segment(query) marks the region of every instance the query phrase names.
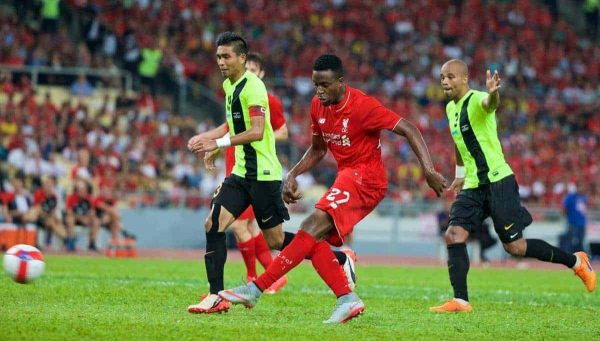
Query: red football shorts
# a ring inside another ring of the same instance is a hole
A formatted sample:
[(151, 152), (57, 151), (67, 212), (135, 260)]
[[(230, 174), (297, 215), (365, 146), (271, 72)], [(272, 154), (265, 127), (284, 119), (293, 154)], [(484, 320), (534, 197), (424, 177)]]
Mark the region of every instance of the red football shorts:
[(236, 219), (239, 220), (244, 220), (255, 219), (255, 216), (252, 205), (251, 205)]
[(339, 173), (334, 183), (315, 205), (315, 207), (328, 213), (332, 218), (334, 222), (335, 228), (327, 239), (329, 243), (335, 246), (342, 246), (345, 236), (352, 233), (354, 226), (372, 211), (382, 200), (385, 196), (386, 192), (386, 188), (373, 188), (362, 184), (362, 179), (358, 173), (351, 169), (347, 169)]
[(245, 211), (241, 213), (237, 220), (241, 220), (256, 219), (256, 218), (254, 215), (254, 210), (252, 209), (252, 205), (250, 205)]

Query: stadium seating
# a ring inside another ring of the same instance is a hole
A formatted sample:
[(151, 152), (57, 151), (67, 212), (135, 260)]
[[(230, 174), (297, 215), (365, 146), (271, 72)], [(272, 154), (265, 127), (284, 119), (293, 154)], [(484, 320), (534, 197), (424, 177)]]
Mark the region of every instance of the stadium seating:
[[(312, 60), (320, 53), (334, 51), (344, 59), (347, 81), (380, 98), (383, 103), (416, 123), (423, 132), (438, 167), (448, 176), (453, 175), (453, 154), (446, 149), (450, 141), (443, 110), (444, 100), (439, 89), (438, 68), (446, 59), (460, 57), (470, 64), (471, 87), (483, 89), (485, 68), (499, 69), (503, 79), (502, 104), (498, 117), (504, 151), (520, 182), (522, 197), (529, 202), (548, 207), (557, 207), (569, 182), (580, 180), (586, 184), (593, 207), (599, 207), (600, 108), (597, 100), (600, 69), (597, 47), (584, 35), (577, 35), (573, 27), (547, 7), (533, 5), (529, 2), (443, 1), (377, 1), (367, 4), (361, 1), (324, 2), (294, 1), (265, 2), (262, 8), (247, 7), (244, 30), (253, 48), (266, 56), (271, 89), (282, 98), (289, 121), (291, 152), (292, 163), (309, 143), (307, 109), (312, 90), (309, 78)], [(165, 52), (162, 68), (176, 72), (180, 71), (189, 79), (204, 83), (220, 96), (220, 78), (214, 65), (213, 44), (216, 33), (229, 29), (240, 29), (241, 10), (231, 3), (224, 11), (208, 11), (204, 1), (166, 1), (157, 6), (142, 7), (143, 2), (128, 2), (126, 6), (107, 1), (81, 2), (68, 0), (69, 8), (81, 20), (79, 41), (70, 39), (62, 29), (53, 34), (37, 31), (36, 25), (9, 17), (2, 18), (6, 33), (15, 37), (10, 47), (3, 41), (0, 64), (23, 65), (103, 66), (106, 61), (137, 72), (126, 51), (155, 46)], [(193, 174), (177, 179), (171, 173), (176, 163), (185, 157), (185, 140), (197, 129), (205, 129), (215, 124), (209, 121), (197, 124), (183, 115), (173, 117), (163, 98), (145, 96), (136, 103), (142, 114), (126, 121), (127, 113), (118, 109), (113, 113), (83, 109), (99, 119), (71, 133), (80, 136), (88, 135), (100, 122), (100, 128), (116, 121), (123, 123), (127, 133), (143, 137), (144, 146), (126, 145), (118, 150), (119, 164), (133, 167), (120, 170), (126, 191), (154, 191), (161, 186), (165, 198), (177, 198), (179, 190), (200, 197), (207, 194), (190, 189), (205, 180), (197, 160), (192, 161)], [(390, 171), (390, 197), (399, 201), (430, 201), (434, 199), (420, 175), (416, 160), (403, 140), (386, 135), (382, 139), (382, 150)], [(132, 205), (171, 205), (176, 201), (141, 196), (131, 201)], [(86, 24), (94, 17), (102, 26), (94, 42), (84, 35)], [(322, 164), (317, 181), (326, 184), (335, 165), (329, 159)], [(365, 22), (361, 14), (367, 7), (377, 17)], [(44, 50), (52, 40), (62, 43), (65, 48)], [(117, 51), (104, 49), (115, 38)], [(58, 106), (65, 102), (52, 93), (52, 100)], [(3, 113), (9, 112), (6, 102), (1, 100)], [(13, 79), (14, 88), (19, 92), (19, 80)], [(139, 165), (140, 157), (150, 161)], [(141, 133), (132, 133), (133, 126)], [(199, 205), (195, 198), (190, 205)]]

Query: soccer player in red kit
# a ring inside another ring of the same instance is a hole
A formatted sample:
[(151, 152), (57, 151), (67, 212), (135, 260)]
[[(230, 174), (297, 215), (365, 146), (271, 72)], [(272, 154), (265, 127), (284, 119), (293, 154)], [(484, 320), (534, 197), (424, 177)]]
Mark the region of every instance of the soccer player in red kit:
[[(251, 204), (230, 226), (234, 233), (237, 243), (238, 248), (243, 258), (247, 272), (246, 280), (249, 281), (255, 280), (257, 276), (256, 265), (257, 258), (262, 266), (266, 269), (272, 261), (272, 256), (269, 248), (260, 230), (256, 227), (254, 211)], [(288, 136), (288, 132), (282, 105), (279, 99), (270, 93), (268, 93), (268, 101), (270, 113), (270, 120), (274, 133), (275, 141), (282, 141), (286, 140)], [(255, 74), (261, 79), (265, 76), (264, 64), (264, 60), (260, 54), (254, 53), (249, 53), (247, 57), (245, 65), (247, 70)], [(225, 149), (225, 176), (230, 176), (235, 163), (235, 147), (229, 147)], [(220, 148), (206, 154), (204, 160), (207, 169), (211, 170), (215, 170), (214, 161), (221, 152)], [(287, 281), (284, 276), (266, 291), (270, 293), (274, 293), (283, 287)], [(224, 122), (218, 129), (224, 133), (222, 135), (228, 134), (228, 126)]]
[[(42, 186), (34, 194), (33, 206), (30, 212), (33, 221), (36, 221), (39, 227), (46, 229), (46, 230), (55, 234), (62, 240), (67, 248), (68, 248), (70, 244), (65, 227), (56, 215), (57, 210), (58, 198), (55, 192), (55, 179), (51, 177), (48, 177), (43, 179)], [(48, 238), (46, 242), (50, 242)]]
[[(74, 192), (66, 197), (66, 212), (65, 219), (68, 236), (73, 240), (75, 236), (75, 225), (80, 224), (85, 227), (90, 228), (90, 233), (88, 249), (92, 251), (98, 251), (96, 244), (96, 238), (100, 227), (99, 225), (99, 221), (95, 215), (95, 211), (89, 189), (89, 185), (84, 179), (78, 179), (75, 183)], [(75, 251), (74, 242), (68, 246), (68, 251)]]
[(312, 143), (305, 155), (289, 172), (284, 185), (283, 196), (286, 203), (293, 203), (303, 197), (297, 187), (296, 177), (314, 167), (326, 154), (329, 148), (338, 164), (338, 173), (335, 182), (317, 203), (314, 212), (302, 222), (301, 228), (291, 242), (276, 258), (264, 273), (255, 281), (240, 287), (219, 292), (221, 297), (235, 304), (242, 304), (250, 308), (256, 304), (263, 291), (306, 258), (310, 259), (317, 272), (336, 295), (337, 301), (332, 314), (324, 323), (343, 323), (361, 313), (365, 307), (362, 301), (351, 289), (328, 243), (337, 246), (343, 245), (344, 237), (351, 233), (355, 225), (373, 210), (384, 197), (387, 190), (387, 177), (381, 156), (380, 143), (381, 130), (390, 130), (399, 135), (406, 137), (418, 159), (428, 184), (439, 196), (447, 186), (446, 179), (435, 170), (426, 145), (420, 132), (414, 125), (383, 106), (379, 101), (345, 84), (343, 80), (343, 68), (341, 60), (336, 55), (322, 55), (314, 62), (312, 78), (317, 92), (311, 104)]
[(92, 205), (95, 209), (98, 222), (101, 227), (109, 227), (113, 241), (117, 240), (122, 229), (122, 222), (117, 205), (116, 207), (117, 202), (116, 198), (112, 194), (112, 189), (108, 186), (101, 186), (99, 195), (94, 198), (93, 199)]

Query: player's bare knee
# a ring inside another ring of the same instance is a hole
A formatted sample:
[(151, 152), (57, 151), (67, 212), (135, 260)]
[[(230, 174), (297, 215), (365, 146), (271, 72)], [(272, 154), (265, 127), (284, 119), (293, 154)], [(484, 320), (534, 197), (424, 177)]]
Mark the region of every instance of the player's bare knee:
[(204, 228), (205, 226), (205, 231), (207, 232), (211, 229), (212, 225), (212, 224), (210, 217), (210, 213), (209, 216), (205, 219)]
[(469, 236), (469, 233), (464, 228), (457, 226), (451, 226), (446, 230), (445, 235), (445, 240), (447, 245), (462, 243), (466, 243), (467, 240)]
[(284, 237), (283, 239), (283, 234), (281, 237), (277, 236), (269, 236), (268, 239), (265, 235), (265, 239), (270, 249), (279, 249), (283, 243)]
[(252, 237), (250, 233), (248, 232), (247, 225), (245, 221), (239, 222), (241, 221), (236, 221), (229, 226), (232, 230), (237, 241), (240, 242), (245, 242), (251, 239)]
[(503, 243), (503, 248), (504, 246), (505, 251), (514, 256), (521, 257), (525, 256), (526, 248), (527, 246), (525, 240), (521, 238), (521, 239), (508, 243)]
[(301, 223), (300, 229), (309, 234), (319, 241), (324, 239), (329, 233), (333, 227), (333, 222), (329, 214), (324, 211), (317, 209), (310, 215)]
[(263, 231), (263, 235), (266, 242), (270, 249), (272, 249), (276, 250), (280, 249), (283, 244), (284, 240), (284, 233), (279, 224), (279, 228), (277, 227), (271, 228), (273, 229), (268, 229)]

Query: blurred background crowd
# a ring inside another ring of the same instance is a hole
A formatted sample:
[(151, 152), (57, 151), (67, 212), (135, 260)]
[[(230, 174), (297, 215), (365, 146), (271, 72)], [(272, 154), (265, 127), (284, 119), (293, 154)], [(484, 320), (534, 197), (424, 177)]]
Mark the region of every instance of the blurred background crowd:
[[(590, 208), (600, 209), (600, 52), (597, 1), (520, 1), (451, 0), (425, 1), (381, 0), (282, 1), (242, 0), (17, 0), (0, 2), (0, 156), (3, 191), (11, 191), (11, 177), (24, 177), (29, 191), (35, 191), (38, 177), (55, 176), (63, 193), (71, 192), (74, 178), (85, 178), (96, 188), (110, 188), (122, 205), (197, 208), (207, 203), (224, 172), (206, 173), (200, 158), (185, 149), (188, 138), (223, 122), (221, 79), (214, 56), (214, 41), (219, 32), (230, 30), (241, 32), (250, 42), (251, 50), (266, 57), (266, 85), (283, 103), (291, 138), (278, 147), (281, 162), (287, 169), (299, 159), (310, 143), (308, 108), (314, 90), (310, 79), (313, 60), (321, 53), (333, 52), (343, 58), (346, 82), (380, 99), (386, 105), (420, 127), (438, 168), (451, 180), (455, 163), (439, 80), (440, 64), (451, 58), (462, 58), (470, 65), (470, 87), (485, 90), (485, 69), (499, 70), (502, 80), (502, 103), (497, 113), (500, 137), (507, 160), (517, 175), (523, 200), (531, 205), (558, 209), (570, 186), (576, 185), (588, 195)], [(382, 150), (390, 177), (389, 200), (405, 203), (436, 203), (435, 194), (425, 185), (417, 161), (406, 141), (386, 133), (382, 138)], [(316, 170), (300, 179), (305, 190), (331, 184), (335, 174), (335, 162), (329, 157)]]

